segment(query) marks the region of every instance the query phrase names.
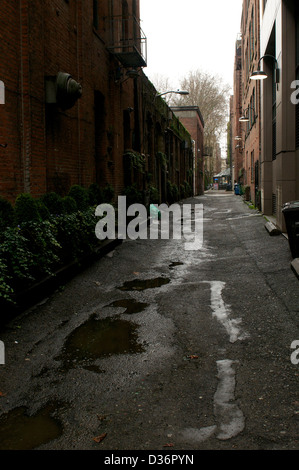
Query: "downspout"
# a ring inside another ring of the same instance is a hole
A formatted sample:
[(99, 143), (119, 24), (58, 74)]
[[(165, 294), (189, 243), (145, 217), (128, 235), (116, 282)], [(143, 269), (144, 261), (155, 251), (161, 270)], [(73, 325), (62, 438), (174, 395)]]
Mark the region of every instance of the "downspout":
[(22, 0), (20, 0), (19, 4), (20, 24), (20, 69), (21, 97), (21, 152), (23, 168), (23, 189), (25, 193), (30, 193), (30, 168), (29, 170), (30, 160), (27, 151), (26, 139), (25, 126), (25, 115), (24, 92), (24, 82), (23, 49), (23, 36), (22, 13)]
[(196, 163), (195, 158), (196, 160), (195, 147), (195, 140), (192, 140), (193, 154), (193, 196), (195, 196), (196, 186)]

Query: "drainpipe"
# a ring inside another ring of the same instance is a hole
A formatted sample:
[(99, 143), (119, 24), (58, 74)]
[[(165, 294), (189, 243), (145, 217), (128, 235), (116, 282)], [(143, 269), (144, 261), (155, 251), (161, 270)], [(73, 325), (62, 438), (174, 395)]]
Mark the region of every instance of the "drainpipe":
[(196, 144), (195, 140), (192, 140), (193, 156), (193, 196), (195, 196), (196, 184), (196, 158), (195, 149), (196, 149), (195, 142)]
[(0, 81), (0, 104), (5, 104), (5, 86), (3, 81)]
[[(79, 2), (77, 2), (76, 16), (77, 28), (76, 46), (77, 52), (76, 50), (77, 60), (77, 77), (79, 81), (80, 77), (80, 63), (79, 42), (79, 34), (81, 39), (82, 35), (82, 15), (79, 15)], [(81, 132), (80, 111), (80, 99), (77, 105), (78, 135), (78, 162), (79, 172), (78, 170), (79, 176), (79, 183), (81, 186), (82, 182), (81, 161)], [(81, 18), (80, 29), (79, 31), (79, 17)], [(81, 10), (82, 8), (82, 2), (81, 4)]]
[[(25, 193), (30, 193), (30, 142), (27, 143), (27, 139), (25, 127), (25, 113), (24, 90), (24, 66), (23, 59), (24, 61), (23, 52), (23, 33), (22, 4), (22, 0), (20, 0), (19, 5), (20, 34), (20, 80), (21, 110), (21, 124), (20, 122), (21, 130), (21, 151), (23, 167), (23, 188)], [(23, 7), (26, 8), (26, 6)]]

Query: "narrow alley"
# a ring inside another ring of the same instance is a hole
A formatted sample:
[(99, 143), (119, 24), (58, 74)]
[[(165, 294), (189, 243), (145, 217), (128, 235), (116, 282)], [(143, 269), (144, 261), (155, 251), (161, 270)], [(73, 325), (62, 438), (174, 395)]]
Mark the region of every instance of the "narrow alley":
[(0, 366), (0, 449), (14, 449), (131, 451), (136, 450), (176, 451), (221, 450), (299, 450), (298, 429), (299, 406), (298, 383), (299, 366), (292, 359), (292, 343), (299, 338), (298, 311), (298, 280), (290, 268), (291, 256), (288, 241), (283, 235), (271, 237), (265, 229), (265, 218), (232, 192), (208, 191), (204, 195), (188, 199), (184, 203), (203, 204), (204, 221), (203, 247), (195, 251), (185, 251), (183, 240), (127, 240), (72, 280), (52, 295), (1, 328), (0, 337), (5, 346), (5, 365)]

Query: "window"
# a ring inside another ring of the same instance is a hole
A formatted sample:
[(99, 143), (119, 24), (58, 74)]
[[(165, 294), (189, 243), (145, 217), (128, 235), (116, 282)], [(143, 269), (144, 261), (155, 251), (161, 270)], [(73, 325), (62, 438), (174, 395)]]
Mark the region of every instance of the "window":
[(254, 166), (254, 149), (251, 153), (251, 183), (254, 183), (255, 181)]
[(276, 81), (275, 76), (276, 78), (275, 69), (275, 64), (274, 64), (272, 72), (272, 161), (276, 160)]
[(249, 27), (249, 35), (250, 53), (250, 61), (252, 61), (254, 56), (255, 44), (254, 46), (255, 41), (255, 37), (254, 18), (254, 10), (252, 7), (251, 21)]
[(99, 25), (99, 15), (98, 0), (93, 0), (93, 27), (96, 29), (98, 29)]

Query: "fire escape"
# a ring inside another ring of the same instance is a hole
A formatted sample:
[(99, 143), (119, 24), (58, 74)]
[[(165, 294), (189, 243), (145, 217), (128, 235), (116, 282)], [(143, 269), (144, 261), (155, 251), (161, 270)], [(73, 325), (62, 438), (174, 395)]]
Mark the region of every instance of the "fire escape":
[(131, 68), (135, 69), (139, 67), (145, 67), (147, 64), (147, 41), (138, 21), (134, 15), (127, 15), (125, 16), (114, 16), (111, 18), (107, 18), (108, 42), (108, 50), (117, 58), (124, 68)]

